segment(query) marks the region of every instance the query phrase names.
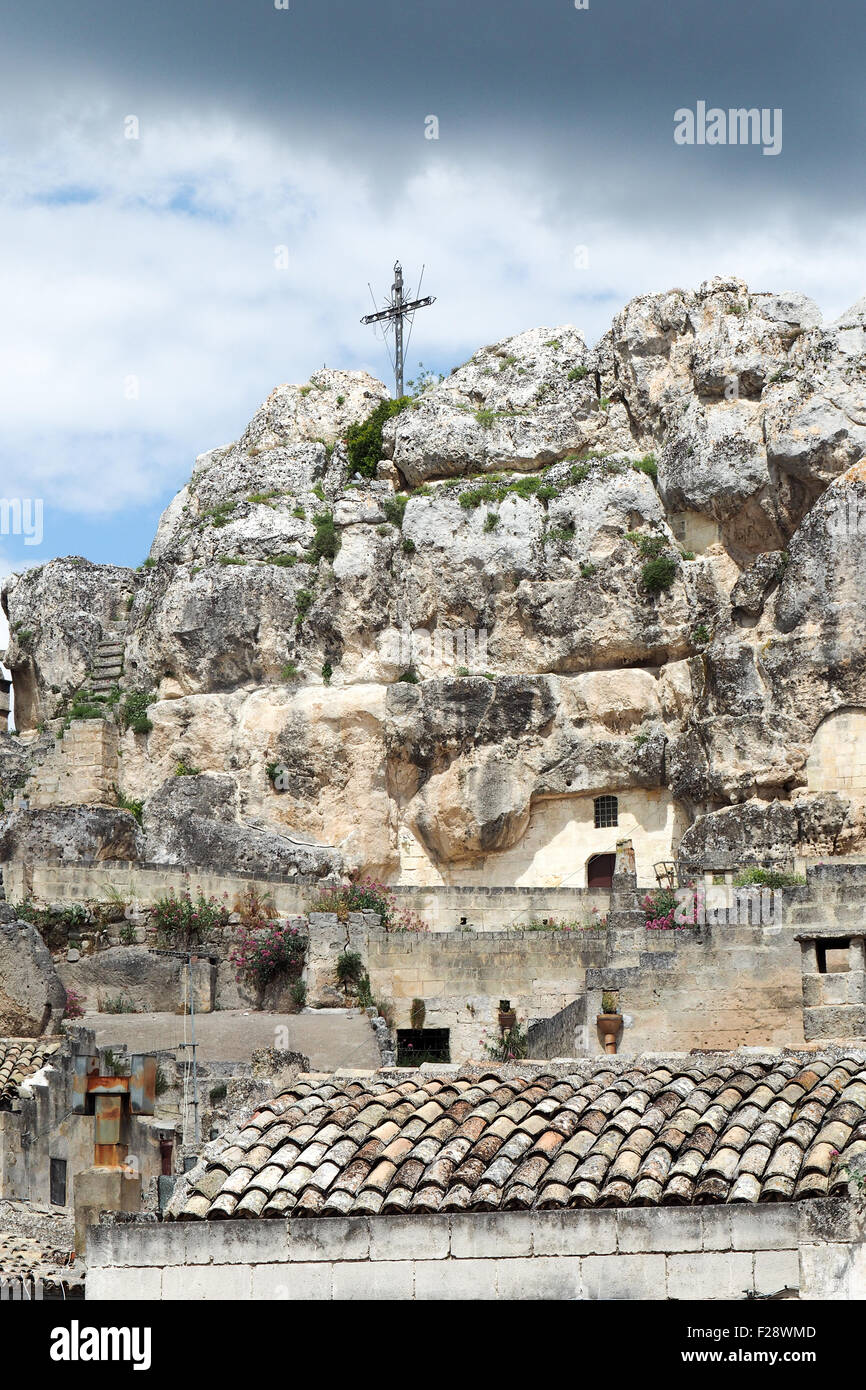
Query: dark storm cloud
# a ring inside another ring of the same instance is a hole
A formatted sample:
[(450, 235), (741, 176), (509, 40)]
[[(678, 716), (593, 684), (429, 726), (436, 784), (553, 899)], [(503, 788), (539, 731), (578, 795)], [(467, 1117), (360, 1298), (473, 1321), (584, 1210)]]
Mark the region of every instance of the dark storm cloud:
[[(108, 83), (118, 102), (146, 117), (185, 107), (262, 121), (289, 142), (352, 152), (383, 185), (416, 156), (424, 116), (435, 113), (450, 157), (510, 162), (516, 179), (527, 157), (562, 187), (562, 196), (602, 197), (612, 211), (647, 212), (712, 216), (714, 199), (750, 199), (753, 213), (761, 203), (785, 198), (804, 215), (831, 197), (838, 212), (862, 202), (863, 71), (866, 10), (853, 0), (824, 3), (701, 3), (697, 0), (589, 0), (589, 9), (577, 11), (573, 0), (291, 0), (287, 10), (276, 10), (272, 0), (109, 0), (78, 4), (49, 2), (6, 11), (2, 68), (7, 90), (85, 89), (88, 81)], [(673, 112), (702, 100), (710, 106), (783, 109), (784, 145), (781, 157), (770, 161), (756, 148), (681, 149), (673, 144)]]

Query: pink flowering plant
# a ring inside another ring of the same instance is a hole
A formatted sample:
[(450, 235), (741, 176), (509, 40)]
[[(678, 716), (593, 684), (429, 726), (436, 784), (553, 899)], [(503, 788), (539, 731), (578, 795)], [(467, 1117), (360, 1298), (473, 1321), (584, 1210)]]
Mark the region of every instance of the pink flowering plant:
[(66, 1002), (64, 1014), (65, 1018), (71, 1020), (79, 1019), (84, 1016), (85, 1010), (84, 1006), (86, 1001), (82, 995), (72, 987), (66, 988)]
[(215, 928), (225, 926), (229, 920), (230, 912), (228, 905), (212, 897), (206, 898), (199, 887), (195, 899), (187, 888), (177, 895), (171, 888), (168, 895), (158, 900), (153, 907), (153, 916), (160, 939), (176, 946), (187, 948), (205, 943)]
[(318, 893), (310, 905), (310, 911), (317, 912), (336, 913), (339, 919), (345, 921), (350, 912), (373, 911), (381, 916), (383, 929), (392, 932), (424, 932), (428, 930), (427, 923), (407, 907), (401, 905), (392, 889), (368, 876), (362, 880), (340, 885), (327, 886)]
[(696, 925), (703, 902), (702, 891), (689, 884), (688, 890), (657, 889), (646, 894), (642, 900), (642, 906), (646, 915), (645, 926), (647, 930), (660, 930), (683, 929)]
[(307, 943), (306, 938), (299, 933), (298, 928), (287, 923), (274, 921), (263, 928), (252, 928), (242, 925), (238, 929), (229, 959), (235, 967), (237, 981), (245, 981), (261, 992), (277, 975), (299, 976), (303, 967)]

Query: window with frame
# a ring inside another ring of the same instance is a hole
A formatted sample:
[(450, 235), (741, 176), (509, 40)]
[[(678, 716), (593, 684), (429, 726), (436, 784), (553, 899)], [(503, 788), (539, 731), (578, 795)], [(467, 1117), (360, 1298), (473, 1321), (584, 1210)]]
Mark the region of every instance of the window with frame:
[(618, 798), (611, 795), (604, 795), (594, 799), (594, 822), (595, 828), (603, 828), (616, 827), (618, 823)]

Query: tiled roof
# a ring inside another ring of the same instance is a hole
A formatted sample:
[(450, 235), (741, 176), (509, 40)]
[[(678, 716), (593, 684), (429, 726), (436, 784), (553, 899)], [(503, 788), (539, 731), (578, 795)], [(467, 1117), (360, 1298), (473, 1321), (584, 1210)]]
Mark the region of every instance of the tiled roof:
[(166, 1215), (180, 1219), (543, 1209), (573, 1207), (773, 1201), (823, 1196), (846, 1187), (835, 1151), (847, 1158), (866, 1153), (866, 1054), (779, 1056), (768, 1060), (737, 1056), (625, 1059), (615, 1068), (601, 1059), (546, 1069), (539, 1063), (515, 1069), (455, 1069), (455, 1074), (372, 1073), (366, 1078), (302, 1076), (278, 1098), (257, 1109), (241, 1128), (211, 1144), (176, 1192)]
[(60, 1047), (60, 1040), (0, 1038), (0, 1108), (6, 1107), (18, 1094), (21, 1083), (41, 1068), (47, 1060)]

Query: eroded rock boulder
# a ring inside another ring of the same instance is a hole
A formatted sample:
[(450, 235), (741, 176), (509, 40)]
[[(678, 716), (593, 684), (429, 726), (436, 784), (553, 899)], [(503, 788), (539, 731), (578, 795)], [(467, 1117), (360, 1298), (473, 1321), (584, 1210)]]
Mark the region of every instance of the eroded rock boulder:
[(35, 926), (18, 920), (0, 923), (0, 1035), (15, 1037), (36, 1037), (46, 1033), (58, 1032), (65, 1007), (66, 993), (55, 967), (49, 950)]

